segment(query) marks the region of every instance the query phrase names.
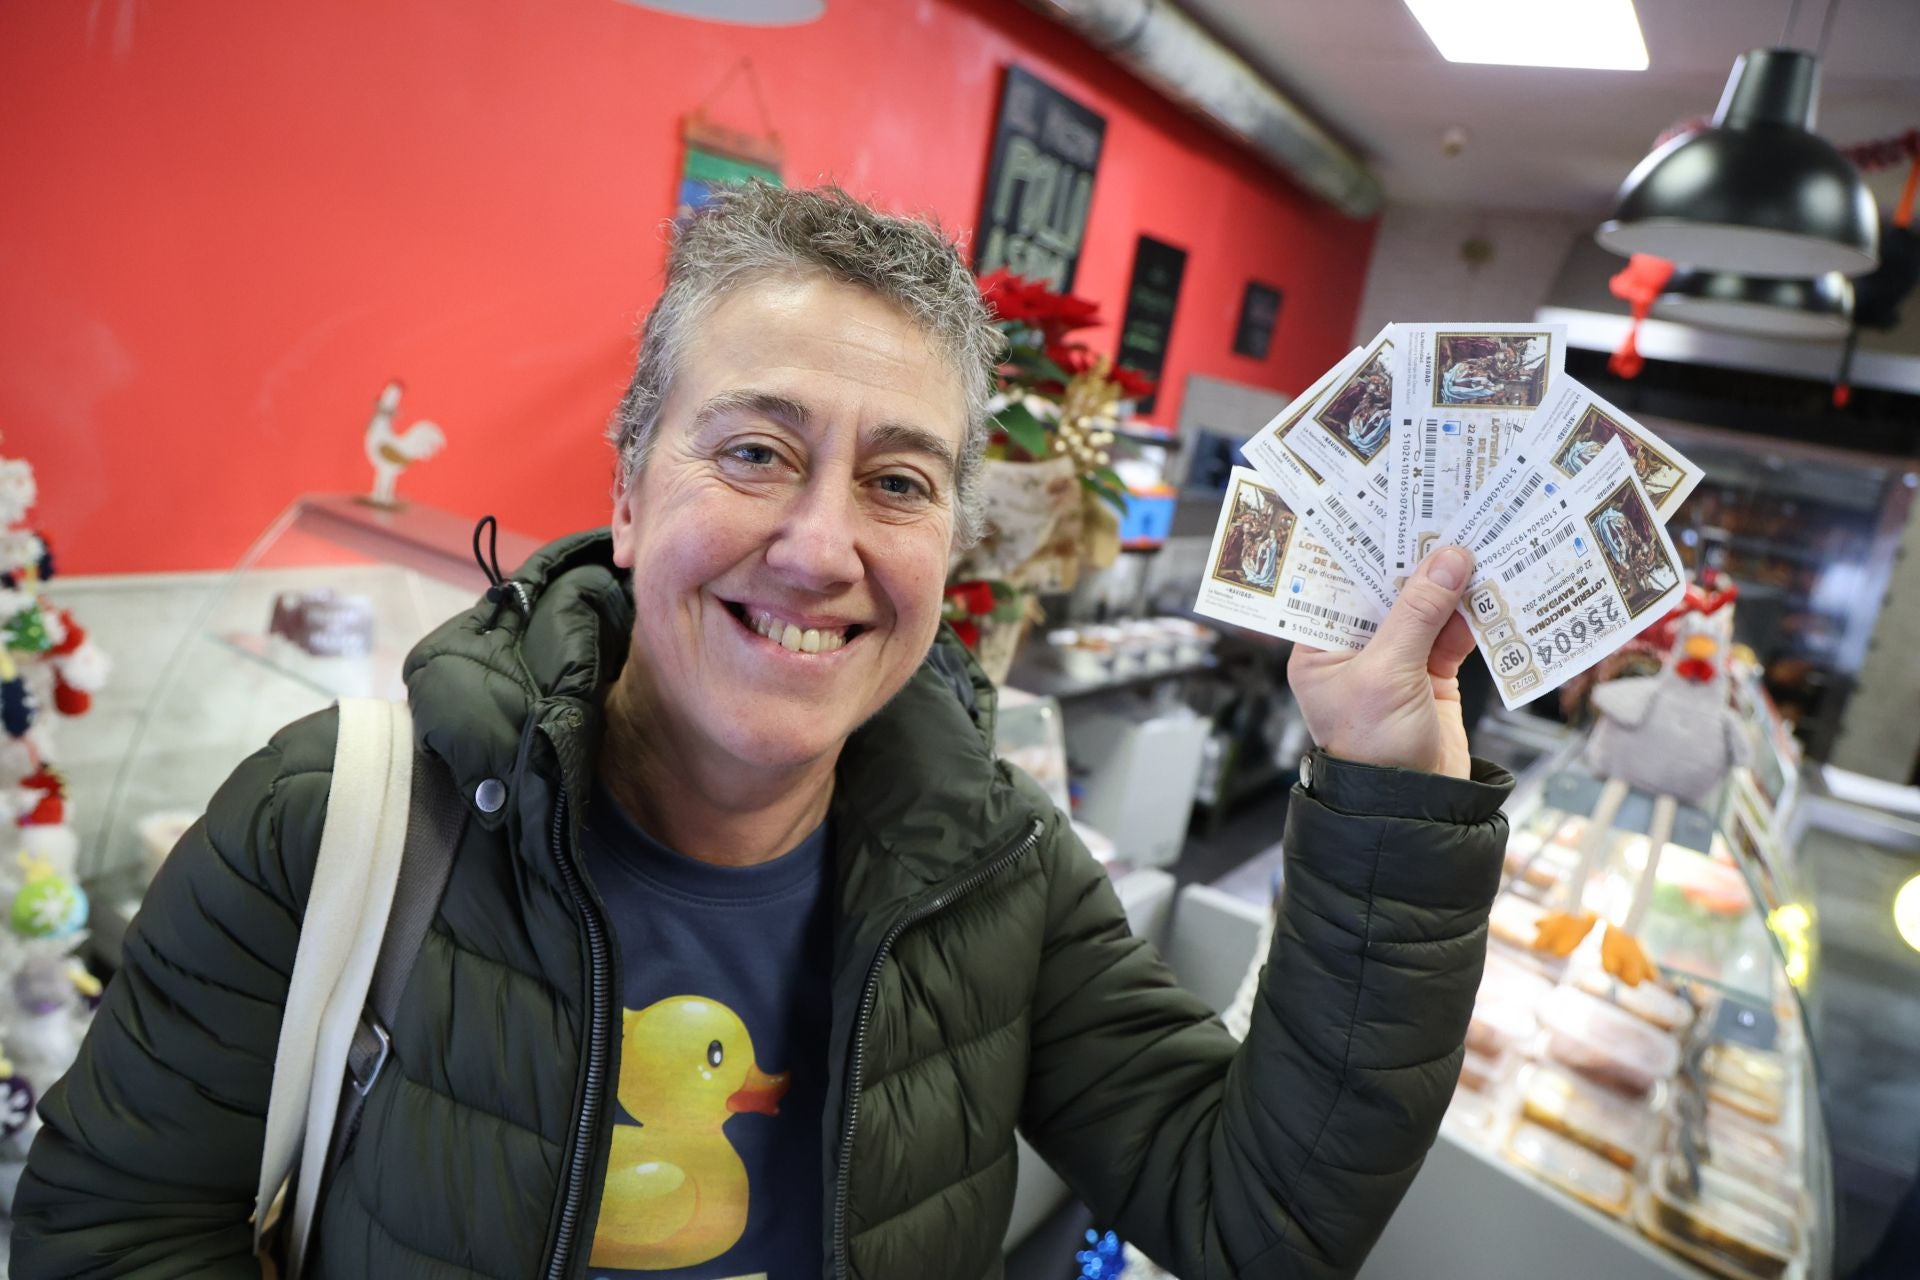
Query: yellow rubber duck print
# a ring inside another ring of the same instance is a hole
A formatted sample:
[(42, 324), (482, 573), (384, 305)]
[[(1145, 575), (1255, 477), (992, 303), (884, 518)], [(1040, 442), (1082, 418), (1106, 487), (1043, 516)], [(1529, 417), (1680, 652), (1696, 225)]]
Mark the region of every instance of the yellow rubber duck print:
[(638, 1124), (616, 1124), (590, 1264), (636, 1270), (662, 1270), (694, 1265), (721, 1256), (740, 1239), (747, 1221), (750, 1192), (745, 1166), (722, 1130), (729, 1117), (746, 1111), (774, 1115), (790, 1081), (787, 1074), (768, 1075), (755, 1064), (752, 1042), (743, 1021), (727, 1006), (703, 997), (682, 995), (661, 1000), (639, 1011), (625, 1010), (618, 1100)]

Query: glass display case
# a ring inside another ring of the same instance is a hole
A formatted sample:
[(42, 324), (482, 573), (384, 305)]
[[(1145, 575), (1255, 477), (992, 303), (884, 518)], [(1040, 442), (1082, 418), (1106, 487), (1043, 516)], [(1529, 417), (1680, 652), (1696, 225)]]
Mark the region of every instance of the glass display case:
[(1025, 771), (1041, 786), (1062, 812), (1071, 813), (1064, 725), (1060, 704), (1052, 697), (1033, 694), (1011, 687), (999, 689), (995, 725), (995, 751), (998, 756)]
[[(1493, 911), (1487, 968), (1468, 1035), (1468, 1054), (1445, 1128), (1453, 1140), (1535, 1186), (1566, 1211), (1592, 1217), (1602, 1236), (1634, 1245), (1621, 1254), (1660, 1264), (1644, 1274), (1717, 1275), (1736, 1280), (1821, 1279), (1832, 1274), (1832, 1170), (1806, 999), (1819, 977), (1813, 902), (1785, 838), (1798, 773), (1792, 738), (1765, 702), (1740, 701), (1757, 746), (1753, 768), (1736, 768), (1712, 809), (1687, 806), (1594, 777), (1576, 763), (1580, 739), (1528, 772), (1511, 802), (1506, 879)], [(1632, 986), (1613, 976), (1604, 959), (1621, 945), (1608, 922), (1626, 922), (1658, 976)], [(1599, 918), (1575, 946), (1545, 946), (1552, 932), (1585, 910)]]
[[(283, 726), (344, 696), (403, 697), (402, 664), (410, 648), (445, 619), (471, 606), (488, 584), (474, 556), (473, 520), (417, 504), (382, 508), (355, 496), (307, 495), (290, 505), (210, 590), (197, 579), (152, 578), (130, 582), (123, 607), (152, 613), (156, 642), (172, 645), (129, 736), (81, 870), (95, 901), (95, 942), (107, 964), (115, 961), (119, 933), (155, 867), (233, 769)], [(501, 532), (497, 548), (499, 563), (510, 571), (538, 547), (530, 538)]]

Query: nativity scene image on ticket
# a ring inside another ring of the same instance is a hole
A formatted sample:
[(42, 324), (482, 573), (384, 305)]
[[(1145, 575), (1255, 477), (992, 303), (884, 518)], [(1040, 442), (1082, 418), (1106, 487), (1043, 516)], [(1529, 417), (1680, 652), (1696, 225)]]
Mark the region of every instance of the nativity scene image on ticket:
[(1557, 470), (1570, 477), (1596, 458), (1611, 440), (1620, 440), (1655, 509), (1664, 511), (1688, 478), (1685, 469), (1595, 405), (1590, 404), (1551, 461)]
[(1382, 343), (1331, 397), (1314, 419), (1364, 464), (1371, 464), (1390, 437), (1392, 405), (1392, 377), (1389, 367), (1391, 344)]
[(1210, 574), (1216, 580), (1271, 596), (1276, 593), (1280, 566), (1292, 537), (1297, 518), (1281, 504), (1274, 490), (1243, 480), (1236, 481), (1231, 516)]
[(1325, 484), (1324, 477), (1304, 460), (1292, 446), (1286, 444), (1286, 438), (1305, 418), (1315, 396), (1311, 391), (1298, 398), (1297, 405), (1273, 431), (1274, 439), (1282, 444), (1315, 484)]
[(1545, 399), (1551, 368), (1551, 334), (1545, 330), (1535, 333), (1439, 333), (1434, 336), (1434, 407), (1457, 406), (1502, 406), (1537, 408)]
[(1589, 513), (1586, 519), (1630, 616), (1637, 617), (1680, 583), (1680, 573), (1664, 547), (1657, 522), (1629, 476)]

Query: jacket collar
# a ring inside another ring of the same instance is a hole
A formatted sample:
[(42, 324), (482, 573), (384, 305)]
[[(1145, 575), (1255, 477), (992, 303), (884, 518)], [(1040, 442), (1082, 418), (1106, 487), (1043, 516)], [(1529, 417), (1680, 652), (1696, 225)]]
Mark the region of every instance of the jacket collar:
[[(528, 610), (504, 609), (491, 628), (495, 608), (485, 602), (443, 624), (416, 647), (404, 667), (418, 744), (447, 762), (469, 804), (481, 780), (506, 780), (510, 796), (550, 793), (551, 787), (521, 788), (521, 771), (554, 763), (560, 786), (577, 798), (590, 787), (600, 730), (602, 692), (618, 672), (631, 643), (633, 604), (624, 573), (612, 563), (612, 539), (605, 529), (565, 537), (540, 550), (512, 576), (525, 590)], [(964, 646), (944, 626), (933, 649), (899, 694), (851, 736), (841, 754), (833, 805), (842, 910), (851, 914), (883, 914), (962, 876), (1019, 838), (1034, 818), (1033, 805), (1011, 785), (991, 749), (995, 692)], [(498, 831), (513, 814), (511, 804), (491, 815), (474, 809), (475, 821)], [(552, 754), (531, 749), (538, 732), (553, 741)]]

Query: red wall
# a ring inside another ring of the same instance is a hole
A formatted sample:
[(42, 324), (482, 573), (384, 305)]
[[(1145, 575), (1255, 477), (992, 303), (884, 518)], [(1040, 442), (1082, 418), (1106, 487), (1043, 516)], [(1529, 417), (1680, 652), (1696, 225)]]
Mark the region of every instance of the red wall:
[[(1111, 349), (1137, 232), (1190, 250), (1158, 419), (1174, 422), (1185, 375), (1197, 371), (1295, 392), (1346, 349), (1374, 231), (1306, 197), (1246, 152), (1198, 125), (1060, 27), (1007, 0), (830, 0), (820, 22), (781, 30), (714, 25), (603, 0), (348, 0), (295, 4), (224, 0), (11, 0), (0, 7), (0, 173), (0, 452), (34, 461), (44, 494), (35, 521), (54, 540), (64, 573), (225, 567), (297, 492), (366, 489), (359, 436), (378, 388), (391, 375), (408, 384), (399, 425), (428, 416), (447, 429), (451, 447), (405, 480), (402, 493), (461, 512), (496, 511), (507, 526), (544, 536), (604, 521), (610, 462), (597, 433), (626, 379), (636, 321), (655, 293), (680, 160), (679, 121), (749, 54), (787, 147), (790, 184), (828, 176), (893, 208), (936, 211), (950, 227), (971, 227), (979, 204), (1002, 66), (1015, 60), (1108, 117), (1108, 129), (1076, 291), (1104, 302), (1111, 323), (1095, 340)], [(1272, 355), (1262, 362), (1230, 354), (1238, 302), (1249, 275), (1287, 291)], [(712, 111), (728, 124), (754, 125), (752, 100), (738, 80)]]

